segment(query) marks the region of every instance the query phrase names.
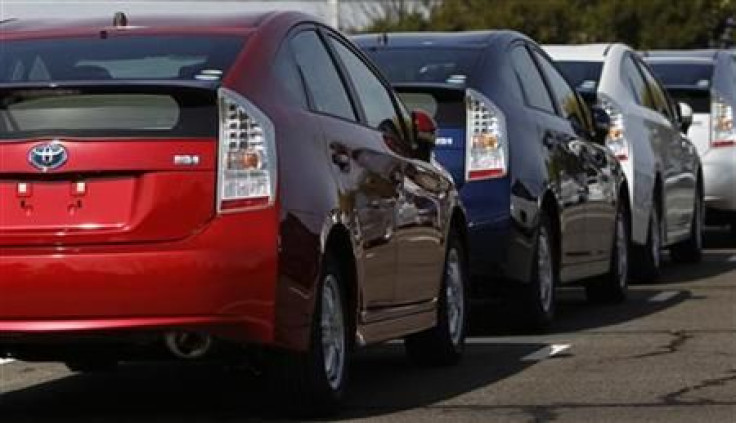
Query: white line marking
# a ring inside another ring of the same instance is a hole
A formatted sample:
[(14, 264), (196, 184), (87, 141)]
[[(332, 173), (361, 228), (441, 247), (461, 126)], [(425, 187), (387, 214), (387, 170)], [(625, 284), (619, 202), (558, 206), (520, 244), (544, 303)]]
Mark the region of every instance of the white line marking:
[(671, 299), (680, 294), (680, 291), (664, 291), (657, 294), (647, 300), (650, 302), (665, 302)]
[(564, 351), (568, 350), (572, 346), (569, 344), (553, 344), (545, 347), (537, 351), (526, 356), (521, 359), (523, 361), (541, 361), (546, 359), (551, 358), (559, 354)]
[(13, 362), (16, 360), (10, 359), (0, 359), (0, 365), (8, 364)]

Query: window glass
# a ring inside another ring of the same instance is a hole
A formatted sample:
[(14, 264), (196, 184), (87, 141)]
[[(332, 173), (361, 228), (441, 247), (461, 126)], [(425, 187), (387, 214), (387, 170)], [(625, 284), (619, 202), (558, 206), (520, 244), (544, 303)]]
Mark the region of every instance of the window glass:
[(295, 36), (291, 41), (291, 46), (307, 87), (311, 95), (314, 110), (350, 120), (356, 120), (356, 115), (346, 90), (333, 61), (317, 33), (313, 31), (304, 31)]
[(404, 82), (427, 82), (444, 83), (463, 86), (473, 71), (481, 52), (478, 48), (453, 48), (433, 47), (419, 48), (415, 47), (407, 48), (366, 48), (365, 52), (378, 66), (391, 83)]
[(556, 61), (557, 66), (568, 81), (572, 84), (575, 89), (582, 91), (587, 91), (596, 92), (602, 72), (603, 62), (585, 61), (580, 62), (574, 61)]
[(360, 102), (363, 108), (368, 125), (398, 139), (403, 139), (401, 128), (403, 124), (392, 99), (392, 95), (370, 68), (353, 52), (342, 43), (330, 37), (331, 42), (338, 56), (344, 65), (356, 91)]
[(585, 128), (587, 119), (578, 99), (576, 92), (572, 89), (568, 83), (547, 58), (535, 51), (534, 53), (550, 85), (552, 92), (562, 116), (576, 123), (579, 129)]
[(673, 113), (670, 109), (669, 99), (660, 84), (650, 71), (647, 66), (637, 60), (637, 64), (642, 73), (647, 83), (648, 88), (652, 95), (653, 110), (655, 110), (671, 120), (675, 119)]
[(647, 60), (649, 66), (665, 86), (688, 87), (694, 87), (707, 89), (711, 87), (714, 70), (713, 63), (681, 63), (666, 61), (661, 61), (653, 58)]
[(622, 76), (625, 84), (637, 102), (639, 104), (646, 107), (653, 108), (652, 98), (648, 90), (647, 85), (641, 73), (633, 61), (630, 55), (626, 55), (622, 64)]
[(229, 69), (245, 41), (245, 37), (225, 36), (161, 36), (157, 35), (137, 36), (132, 35), (123, 37), (71, 39), (50, 39), (3, 41), (0, 51), (0, 82), (92, 81), (107, 80), (155, 80), (190, 79), (212, 81), (219, 80)]
[(518, 80), (523, 95), (527, 105), (554, 114), (555, 110), (551, 98), (537, 67), (526, 48), (519, 46), (512, 50), (511, 54), (514, 70)]
[(282, 48), (277, 57), (274, 67), (276, 79), (282, 85), (284, 89), (289, 95), (292, 101), (303, 108), (307, 108), (307, 101), (305, 89), (299, 71), (294, 62), (290, 49), (286, 48)]

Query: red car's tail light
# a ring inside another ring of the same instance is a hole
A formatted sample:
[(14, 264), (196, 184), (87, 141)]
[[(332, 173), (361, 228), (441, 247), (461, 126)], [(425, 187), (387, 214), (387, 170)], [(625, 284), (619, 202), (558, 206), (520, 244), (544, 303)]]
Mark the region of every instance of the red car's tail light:
[(275, 199), (277, 169), (274, 126), (268, 117), (244, 97), (230, 90), (223, 88), (219, 90), (219, 113), (220, 127), (219, 131), (218, 196), (218, 212), (230, 212), (264, 207), (272, 205)]

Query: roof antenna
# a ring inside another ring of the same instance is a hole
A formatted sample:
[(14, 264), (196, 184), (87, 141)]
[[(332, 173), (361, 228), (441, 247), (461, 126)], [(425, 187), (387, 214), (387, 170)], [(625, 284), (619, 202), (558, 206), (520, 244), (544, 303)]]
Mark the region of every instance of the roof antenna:
[(128, 26), (128, 19), (124, 12), (116, 12), (113, 19), (113, 27), (117, 28), (126, 27)]

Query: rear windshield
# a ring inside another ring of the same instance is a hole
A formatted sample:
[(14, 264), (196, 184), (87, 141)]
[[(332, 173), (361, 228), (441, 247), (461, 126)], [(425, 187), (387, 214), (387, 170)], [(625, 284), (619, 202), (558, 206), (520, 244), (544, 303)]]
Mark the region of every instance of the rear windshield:
[(714, 70), (714, 65), (707, 63), (680, 63), (649, 61), (647, 62), (655, 74), (666, 87), (685, 87), (710, 88)]
[(465, 107), (465, 92), (461, 89), (452, 89), (437, 87), (427, 87), (421, 88), (417, 87), (407, 88), (397, 87), (398, 93), (405, 105), (411, 110), (420, 109), (425, 111), (431, 115), (438, 124), (443, 127), (464, 127), (466, 114)]
[(706, 88), (701, 89), (699, 88), (669, 88), (668, 91), (674, 101), (686, 103), (692, 108), (694, 113), (710, 113), (711, 103), (710, 90)]
[(227, 36), (147, 36), (120, 36), (104, 38), (79, 38), (3, 41), (0, 50), (0, 83), (68, 81), (132, 80), (219, 80), (227, 71), (245, 42), (245, 37)]
[(68, 88), (0, 88), (0, 139), (22, 139), (32, 137), (76, 136), (83, 137), (214, 137), (217, 131), (216, 90), (178, 86), (138, 86), (127, 84), (122, 85)]
[(603, 64), (600, 62), (587, 62), (565, 61), (557, 61), (556, 64), (571, 85), (578, 90), (587, 91), (593, 91), (597, 90), (602, 71)]
[(464, 85), (467, 79), (472, 72), (479, 56), (479, 49), (437, 48), (396, 48), (392, 49), (366, 49), (366, 53), (370, 56), (387, 78), (393, 83), (415, 83), (422, 82)]

